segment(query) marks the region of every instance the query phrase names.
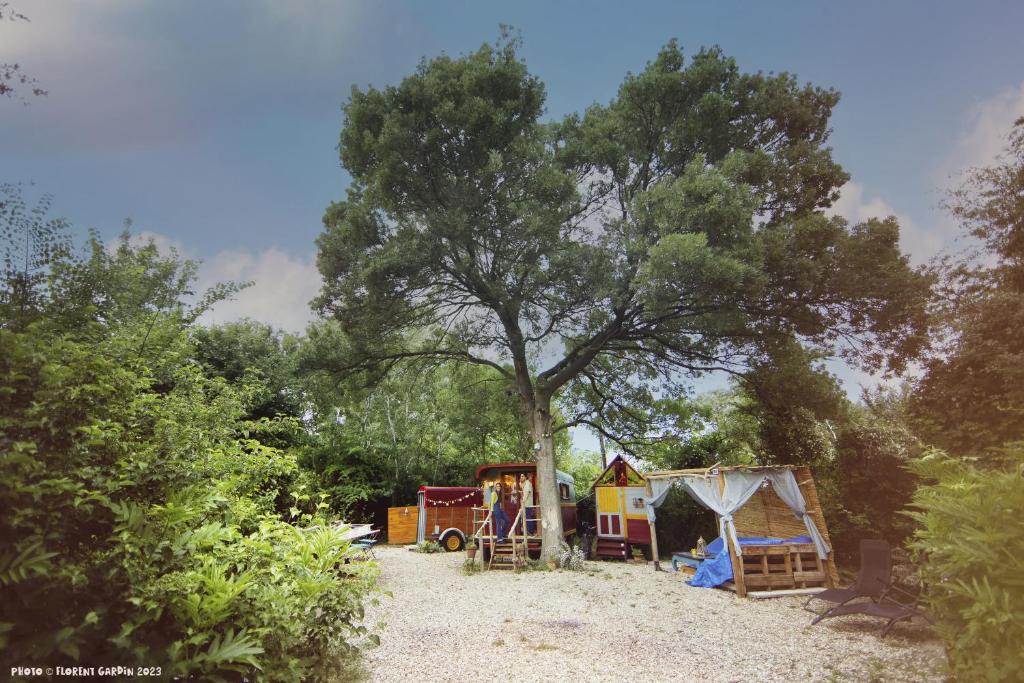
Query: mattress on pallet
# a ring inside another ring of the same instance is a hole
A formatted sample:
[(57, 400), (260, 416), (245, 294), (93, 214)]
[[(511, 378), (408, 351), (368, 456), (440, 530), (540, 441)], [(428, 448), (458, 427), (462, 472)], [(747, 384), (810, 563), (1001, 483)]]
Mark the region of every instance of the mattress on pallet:
[[(731, 559), (723, 539), (718, 537), (708, 545), (708, 553), (715, 555), (701, 562), (693, 578), (688, 582), (690, 586), (714, 588), (734, 579)], [(737, 538), (741, 546), (787, 545), (807, 544), (812, 542), (809, 536), (798, 536), (793, 538), (741, 537)]]

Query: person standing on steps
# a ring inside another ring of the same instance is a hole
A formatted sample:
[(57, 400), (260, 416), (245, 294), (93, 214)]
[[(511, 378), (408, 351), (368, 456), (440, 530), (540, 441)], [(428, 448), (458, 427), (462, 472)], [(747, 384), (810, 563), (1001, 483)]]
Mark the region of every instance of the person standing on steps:
[(502, 506), (502, 486), (499, 481), (493, 487), (489, 503), (492, 514), (492, 520), (497, 538), (497, 542), (501, 542), (505, 540), (508, 529), (509, 520)]
[(522, 492), (519, 488), (519, 483), (513, 475), (512, 482), (509, 486), (509, 497), (508, 504), (505, 508), (505, 513), (509, 519), (509, 535), (514, 536), (518, 533), (522, 533), (522, 524), (516, 524), (515, 519), (519, 512), (519, 508), (522, 503), (521, 496)]
[(521, 493), (521, 503), (527, 523), (526, 523), (528, 534), (534, 535), (536, 531), (534, 488), (532, 482), (525, 472), (520, 475), (519, 485)]

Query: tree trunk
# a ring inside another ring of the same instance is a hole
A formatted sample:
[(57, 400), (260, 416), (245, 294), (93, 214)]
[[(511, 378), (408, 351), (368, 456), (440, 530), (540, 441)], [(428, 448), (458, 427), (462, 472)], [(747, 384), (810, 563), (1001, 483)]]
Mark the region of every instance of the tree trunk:
[[(541, 560), (547, 560), (557, 556), (563, 537), (563, 529), (560, 498), (555, 473), (555, 457), (550, 406), (550, 398), (544, 399), (539, 397), (529, 416), (530, 430), (536, 459), (537, 477), (537, 491), (541, 516), (541, 533), (542, 539)], [(540, 449), (536, 450), (539, 443)]]

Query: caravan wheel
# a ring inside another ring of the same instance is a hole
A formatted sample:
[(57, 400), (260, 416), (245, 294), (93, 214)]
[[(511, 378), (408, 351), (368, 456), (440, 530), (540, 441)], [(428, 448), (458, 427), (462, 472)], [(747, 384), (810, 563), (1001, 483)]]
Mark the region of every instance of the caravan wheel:
[(453, 552), (461, 551), (464, 547), (465, 543), (464, 540), (460, 534), (454, 531), (448, 531), (440, 540), (440, 544), (446, 551)]

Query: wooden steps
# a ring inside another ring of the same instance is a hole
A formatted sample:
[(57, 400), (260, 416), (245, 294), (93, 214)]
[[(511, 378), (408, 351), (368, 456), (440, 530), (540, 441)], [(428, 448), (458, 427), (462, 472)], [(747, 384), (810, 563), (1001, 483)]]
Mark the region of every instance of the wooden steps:
[[(515, 551), (517, 548), (521, 554), (525, 547), (520, 541), (514, 548), (512, 541), (506, 540), (495, 544), (494, 549), (491, 553), (491, 558), (489, 564), (490, 569), (516, 569), (516, 560)], [(525, 565), (525, 560), (520, 559)]]
[(624, 539), (598, 538), (595, 551), (595, 557), (598, 559), (618, 559), (625, 560), (629, 557), (628, 553), (629, 547)]

